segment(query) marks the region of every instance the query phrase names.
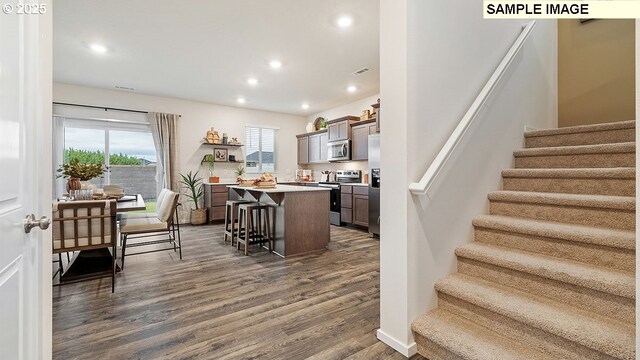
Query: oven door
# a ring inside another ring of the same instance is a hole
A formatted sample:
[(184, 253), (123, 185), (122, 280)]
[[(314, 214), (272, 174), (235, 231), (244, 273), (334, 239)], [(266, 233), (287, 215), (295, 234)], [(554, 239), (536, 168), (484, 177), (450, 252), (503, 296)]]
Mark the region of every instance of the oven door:
[(340, 221), (341, 201), (341, 191), (340, 184), (330, 183), (319, 183), (318, 186), (321, 187), (331, 188), (330, 195), (330, 223), (334, 225), (341, 225)]
[(343, 140), (345, 141), (333, 142), (328, 144), (328, 161), (346, 161), (350, 160), (350, 140)]

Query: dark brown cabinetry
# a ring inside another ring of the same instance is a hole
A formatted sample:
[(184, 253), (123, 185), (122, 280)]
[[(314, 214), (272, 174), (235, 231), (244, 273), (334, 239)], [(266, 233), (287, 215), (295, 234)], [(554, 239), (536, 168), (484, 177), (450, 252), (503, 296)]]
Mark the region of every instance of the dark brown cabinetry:
[(208, 209), (208, 213), (209, 221), (215, 221), (224, 220), (225, 214), (225, 210), (226, 202), (229, 198), (229, 194), (227, 184), (216, 185), (208, 184), (204, 184), (204, 207)]
[(315, 132), (306, 134), (297, 135), (298, 147), (298, 164), (323, 163), (328, 162), (328, 151), (327, 147), (328, 139), (328, 130), (326, 129)]
[(350, 124), (355, 121), (359, 121), (359, 117), (349, 116), (332, 120), (327, 122), (328, 128), (328, 142), (332, 142), (336, 141), (347, 140), (351, 138), (351, 129)]
[(312, 135), (308, 137), (309, 159), (309, 163), (319, 163), (320, 161), (321, 156), (320, 151), (320, 136), (319, 134), (317, 135)]
[(298, 158), (298, 164), (308, 164), (309, 162), (309, 137), (307, 136), (298, 136), (297, 140)]
[(368, 203), (369, 205), (368, 196), (368, 187), (362, 186), (358, 186), (353, 188), (353, 199), (352, 203), (353, 217), (353, 224), (368, 227), (369, 210)]
[(361, 160), (368, 160), (368, 135), (376, 133), (376, 124), (375, 120), (368, 120), (352, 124), (352, 160), (356, 161)]
[(353, 224), (368, 227), (368, 219), (369, 215), (368, 206), (368, 186), (363, 186), (341, 185), (341, 222), (348, 224)]

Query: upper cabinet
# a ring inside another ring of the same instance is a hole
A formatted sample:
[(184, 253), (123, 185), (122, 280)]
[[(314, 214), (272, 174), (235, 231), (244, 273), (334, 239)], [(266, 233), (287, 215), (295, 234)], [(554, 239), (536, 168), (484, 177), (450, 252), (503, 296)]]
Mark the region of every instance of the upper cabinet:
[(297, 135), (298, 147), (298, 164), (324, 163), (328, 162), (328, 130), (326, 129), (311, 133)]
[(309, 162), (309, 136), (299, 135), (297, 139), (298, 157), (298, 164), (308, 164)]
[(312, 163), (317, 163), (321, 162), (321, 151), (320, 147), (321, 143), (320, 138), (321, 134), (317, 134), (313, 135), (309, 135), (309, 162)]
[(352, 160), (356, 161), (363, 160), (368, 160), (368, 135), (376, 133), (376, 124), (375, 120), (367, 120), (359, 123), (354, 123), (352, 127)]
[(351, 116), (347, 116), (342, 118), (331, 120), (327, 122), (328, 128), (328, 142), (332, 142), (336, 141), (347, 140), (351, 138), (351, 129), (350, 124), (360, 119), (357, 117)]
[(368, 135), (379, 132), (379, 104), (371, 106), (377, 109), (378, 114), (378, 118), (373, 118), (361, 121), (359, 117), (353, 116), (347, 116), (340, 118), (327, 121), (327, 128), (318, 131), (297, 135), (298, 149), (298, 164), (304, 165), (309, 164), (328, 163), (328, 144), (332, 142), (347, 140), (351, 140), (351, 160), (358, 161), (364, 161), (368, 160)]

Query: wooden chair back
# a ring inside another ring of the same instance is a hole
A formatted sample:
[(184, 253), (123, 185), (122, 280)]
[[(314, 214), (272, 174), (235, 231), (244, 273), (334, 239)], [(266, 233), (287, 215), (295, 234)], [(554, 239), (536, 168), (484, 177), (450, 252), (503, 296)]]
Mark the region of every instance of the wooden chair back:
[(117, 237), (116, 216), (116, 200), (91, 200), (89, 201), (55, 202), (53, 210), (53, 253), (58, 253), (103, 248), (115, 246)]

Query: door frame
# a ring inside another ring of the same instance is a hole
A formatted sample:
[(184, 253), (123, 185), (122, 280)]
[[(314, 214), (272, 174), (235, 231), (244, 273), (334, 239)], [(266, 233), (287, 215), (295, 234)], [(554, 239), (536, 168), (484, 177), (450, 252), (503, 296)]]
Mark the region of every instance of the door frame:
[[(45, 14), (33, 15), (24, 15), (26, 24), (24, 32), (25, 46), (24, 60), (28, 68), (37, 70), (32, 74), (26, 74), (26, 94), (38, 94), (34, 96), (25, 98), (25, 105), (32, 113), (27, 118), (29, 122), (27, 127), (33, 131), (26, 135), (25, 152), (27, 161), (31, 164), (33, 172), (36, 176), (32, 179), (38, 195), (34, 197), (32, 207), (37, 216), (52, 217), (52, 195), (53, 185), (51, 176), (53, 169), (52, 144), (52, 0), (39, 0), (38, 4), (45, 4), (47, 10)], [(40, 329), (28, 329), (28, 335), (35, 337), (29, 340), (31, 349), (28, 350), (27, 358), (48, 360), (52, 358), (52, 257), (51, 230), (37, 230), (31, 233), (33, 260), (40, 263), (37, 285), (32, 287), (36, 294), (28, 294), (25, 306), (34, 310), (30, 324), (39, 324)]]

